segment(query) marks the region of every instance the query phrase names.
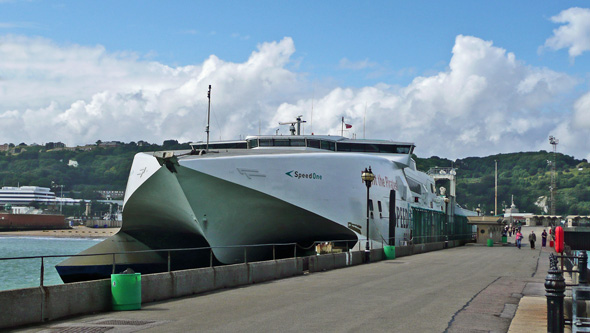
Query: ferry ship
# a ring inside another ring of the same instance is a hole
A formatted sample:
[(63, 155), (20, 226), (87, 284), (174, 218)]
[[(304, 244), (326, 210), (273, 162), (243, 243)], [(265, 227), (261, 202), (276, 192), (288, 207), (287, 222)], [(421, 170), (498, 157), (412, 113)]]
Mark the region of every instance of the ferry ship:
[[(415, 147), (414, 143), (379, 140), (350, 139), (342, 136), (301, 135), (292, 131), (293, 135), (251, 136), (243, 140), (207, 143), (193, 143), (190, 151), (139, 153), (134, 157), (124, 198), (122, 229), (115, 235), (80, 254), (204, 247), (212, 250), (167, 252), (140, 252), (116, 255), (116, 271), (130, 267), (137, 272), (148, 273), (166, 271), (170, 255), (172, 269), (180, 269), (258, 260), (272, 259), (282, 247), (263, 246), (244, 249), (243, 245), (296, 243), (300, 250), (311, 248), (316, 242), (330, 242), (343, 248), (361, 247), (369, 234), (370, 248), (444, 240), (453, 237), (471, 237), (470, 228), (461, 216), (470, 214), (454, 203), (454, 187), (446, 200), (437, 190), (433, 176), (417, 170), (412, 155)], [(65, 282), (109, 277), (113, 270), (113, 255), (71, 257), (58, 265), (57, 270)], [(367, 198), (367, 187), (360, 175), (368, 167), (375, 176)], [(370, 216), (367, 224), (367, 204)], [(288, 255), (294, 255), (292, 245)]]
[(8, 205), (13, 206), (26, 206), (32, 203), (36, 203), (44, 205), (57, 205), (61, 204), (68, 205), (79, 204), (80, 199), (74, 199), (61, 197), (57, 197), (55, 193), (50, 188), (38, 186), (21, 186), (17, 187), (7, 186), (3, 186), (0, 190), (0, 206), (4, 207)]
[(48, 205), (52, 205), (58, 203), (59, 198), (56, 197), (55, 193), (50, 190), (50, 188), (35, 186), (22, 186), (18, 187), (4, 186), (0, 190), (0, 205), (4, 206), (7, 205), (27, 205), (33, 202)]

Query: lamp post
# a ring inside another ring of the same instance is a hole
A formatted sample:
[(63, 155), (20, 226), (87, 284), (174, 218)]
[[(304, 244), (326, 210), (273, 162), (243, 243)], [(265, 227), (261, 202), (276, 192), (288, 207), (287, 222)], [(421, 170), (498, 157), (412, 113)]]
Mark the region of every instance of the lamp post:
[(63, 197), (63, 189), (64, 185), (59, 185), (53, 181), (52, 182), (52, 187), (60, 187), (60, 214), (62, 213)]
[(365, 182), (367, 189), (366, 220), (367, 228), (366, 233), (367, 241), (366, 239), (365, 258), (367, 263), (370, 262), (370, 255), (369, 234), (370, 236), (369, 229), (369, 195), (369, 191), (372, 182), (375, 178), (375, 176), (372, 172), (370, 165), (368, 170), (365, 168), (361, 175), (362, 181)]
[(445, 196), (444, 200), (445, 204), (445, 228), (444, 232), (447, 240), (448, 241), (449, 228), (448, 224), (449, 220), (449, 212), (448, 210), (449, 198)]

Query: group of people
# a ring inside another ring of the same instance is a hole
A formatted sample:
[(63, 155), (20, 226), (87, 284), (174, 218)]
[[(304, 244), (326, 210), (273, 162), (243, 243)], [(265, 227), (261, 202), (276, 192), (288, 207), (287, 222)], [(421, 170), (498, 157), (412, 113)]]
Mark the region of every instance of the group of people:
[[(524, 237), (520, 226), (517, 227), (513, 226), (512, 227), (506, 226), (504, 234), (506, 231), (510, 237), (514, 233), (516, 240), (516, 245), (518, 249), (521, 249), (522, 244), (522, 240)], [(548, 236), (553, 237), (553, 233), (551, 227), (548, 234), (545, 229), (543, 231), (541, 235), (542, 239), (542, 247), (546, 247), (547, 243)], [(536, 235), (533, 229), (528, 237), (531, 249), (535, 249)]]

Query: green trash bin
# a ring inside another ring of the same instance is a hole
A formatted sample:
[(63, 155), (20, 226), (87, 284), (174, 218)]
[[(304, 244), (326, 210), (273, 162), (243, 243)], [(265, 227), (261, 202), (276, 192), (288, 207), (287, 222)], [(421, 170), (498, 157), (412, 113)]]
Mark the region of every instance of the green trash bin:
[(506, 244), (507, 242), (507, 236), (502, 236), (501, 240), (503, 244)]
[(137, 310), (141, 309), (141, 273), (134, 273), (130, 274), (111, 274), (111, 280), (112, 302), (113, 310)]
[(389, 260), (391, 259), (395, 259), (395, 246), (384, 246), (384, 252), (385, 258)]
[(489, 247), (493, 247), (493, 240), (491, 239), (487, 239), (487, 246)]

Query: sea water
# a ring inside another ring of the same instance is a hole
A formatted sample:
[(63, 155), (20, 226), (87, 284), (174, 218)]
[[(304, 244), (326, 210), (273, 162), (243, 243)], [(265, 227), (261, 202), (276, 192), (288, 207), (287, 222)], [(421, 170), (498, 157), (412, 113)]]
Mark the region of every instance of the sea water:
[[(43, 262), (44, 268), (44, 285), (54, 285), (63, 283), (55, 268), (56, 264), (66, 259), (68, 255), (76, 254), (97, 244), (104, 239), (75, 238), (31, 237), (26, 237), (0, 236), (0, 258), (57, 255), (64, 255), (64, 257), (52, 258), (44, 258)], [(6, 290), (22, 288), (37, 287), (40, 285), (41, 266), (41, 258), (34, 259), (0, 260), (0, 290)]]

